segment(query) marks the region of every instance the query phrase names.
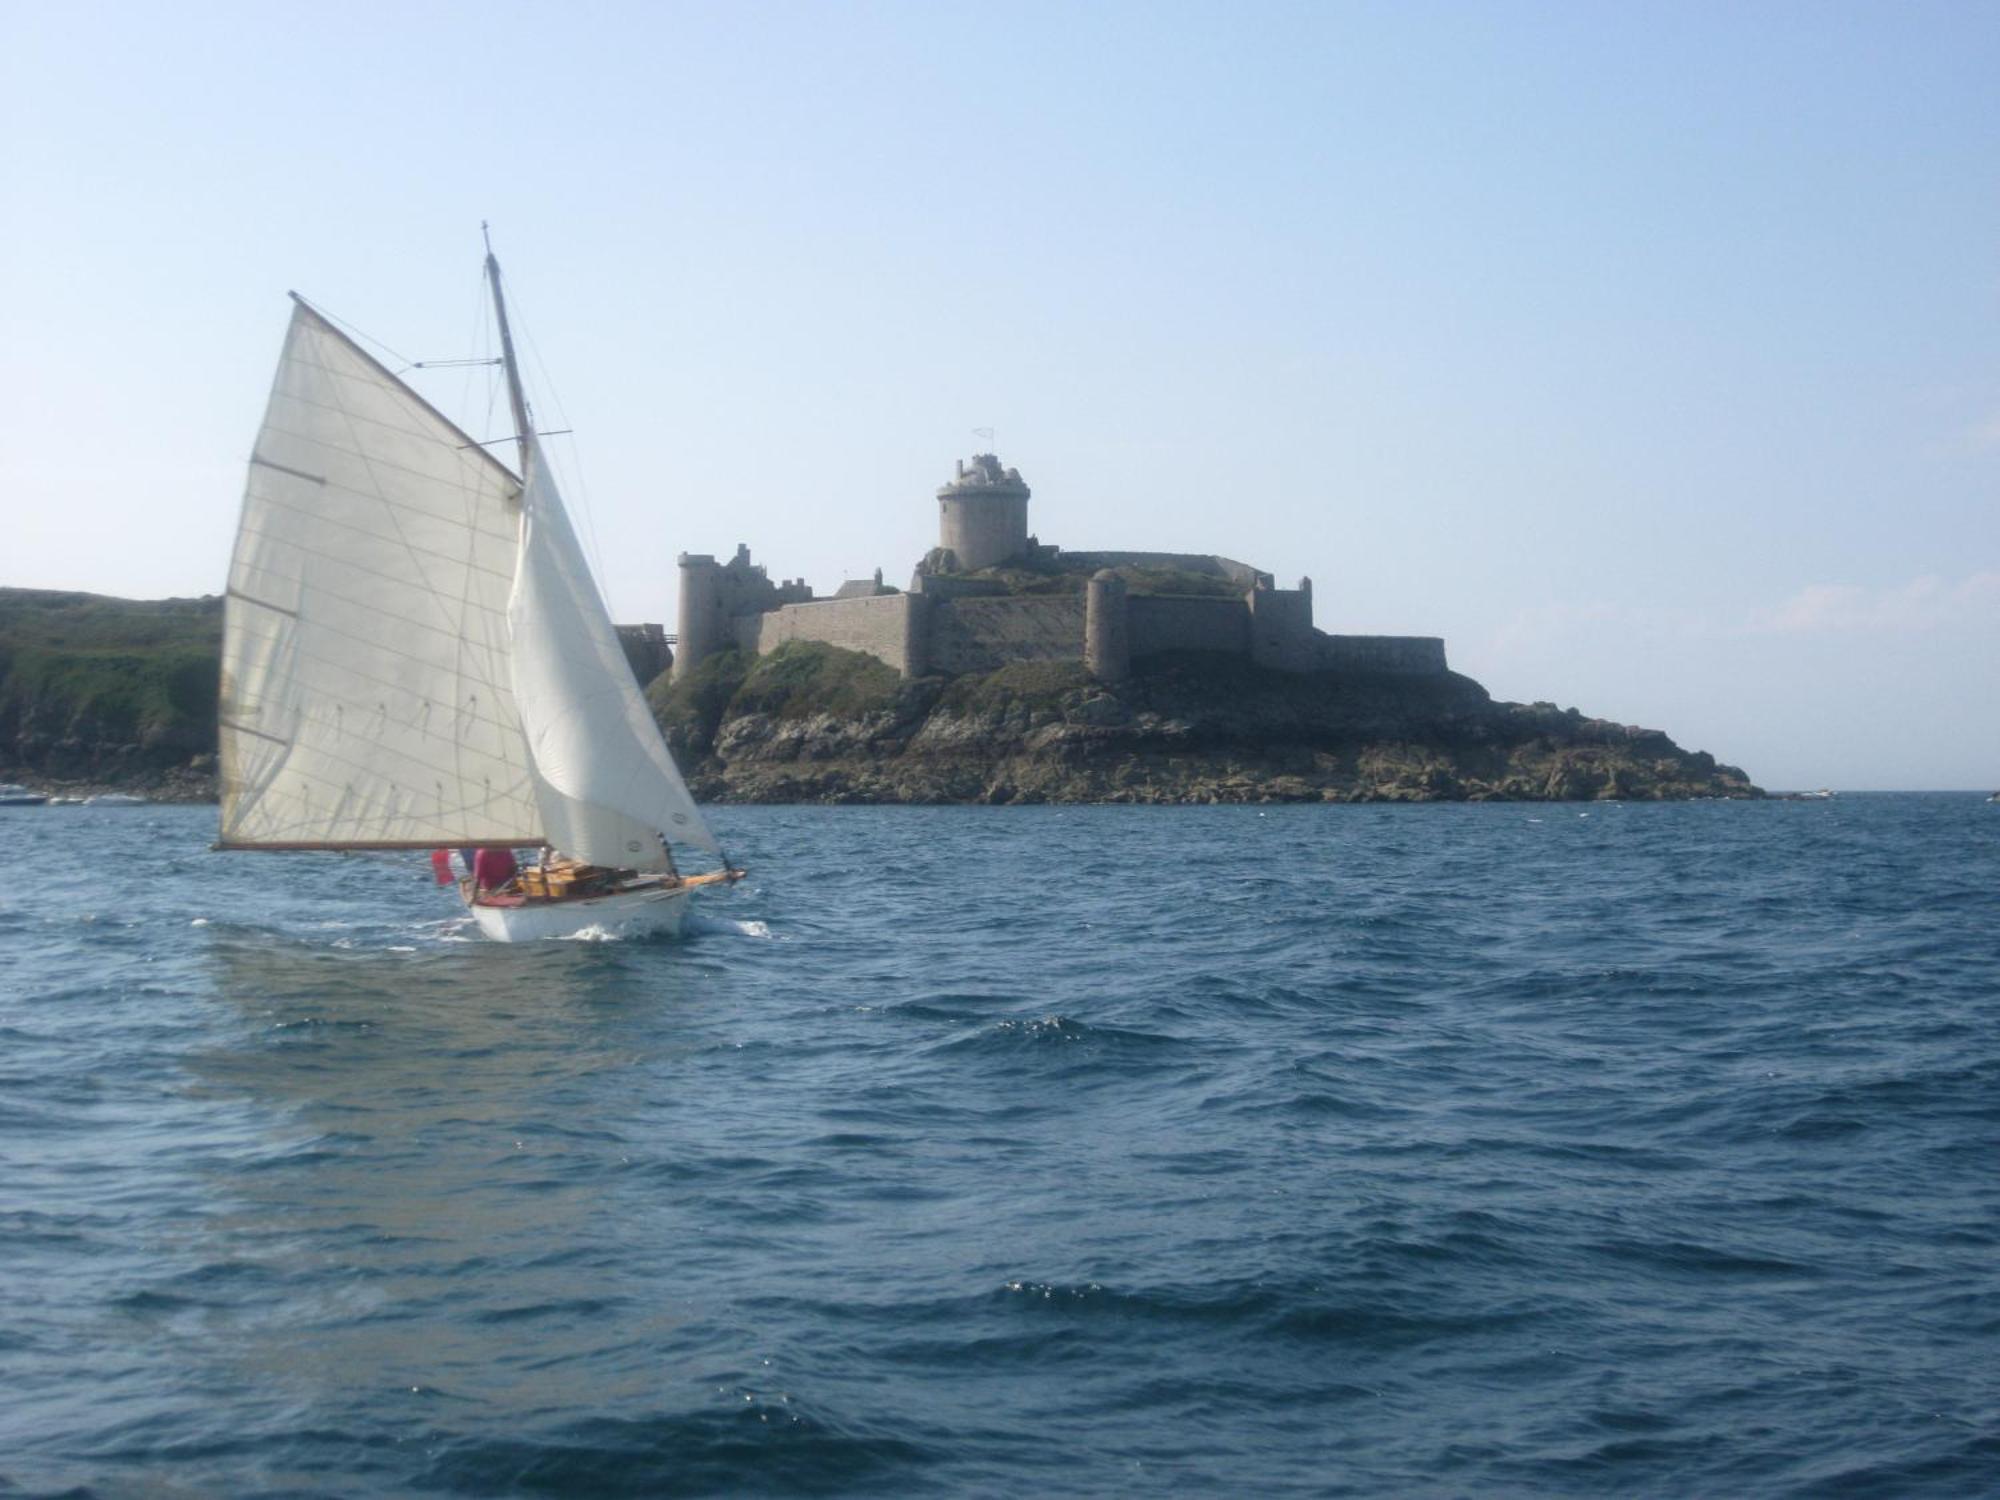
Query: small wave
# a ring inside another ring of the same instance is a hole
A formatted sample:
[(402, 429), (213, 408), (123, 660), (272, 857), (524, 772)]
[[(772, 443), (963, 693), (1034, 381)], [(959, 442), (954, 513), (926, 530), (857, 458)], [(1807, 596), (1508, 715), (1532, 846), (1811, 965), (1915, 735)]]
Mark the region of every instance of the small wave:
[(771, 938), (772, 934), (768, 924), (760, 920), (723, 918), (700, 912), (689, 912), (684, 929), (691, 935), (716, 936), (736, 936), (763, 939)]
[(599, 1496), (765, 1492), (830, 1493), (845, 1491), (891, 1493), (936, 1458), (930, 1450), (889, 1430), (813, 1415), (787, 1394), (743, 1390), (721, 1395), (713, 1409), (625, 1419), (595, 1418), (536, 1435), (453, 1443), (440, 1447), (425, 1485), (470, 1493), (590, 1494)]
[(1393, 1347), (1519, 1325), (1543, 1315), (1538, 1309), (1518, 1305), (1466, 1310), (1430, 1309), (1412, 1311), (1362, 1295), (1343, 1297), (1323, 1285), (1262, 1280), (1226, 1282), (1205, 1286), (1168, 1286), (1116, 1289), (1094, 1282), (1067, 1284), (1017, 1280), (1004, 1283), (996, 1295), (999, 1302), (1186, 1327), (1232, 1326), (1293, 1340)]

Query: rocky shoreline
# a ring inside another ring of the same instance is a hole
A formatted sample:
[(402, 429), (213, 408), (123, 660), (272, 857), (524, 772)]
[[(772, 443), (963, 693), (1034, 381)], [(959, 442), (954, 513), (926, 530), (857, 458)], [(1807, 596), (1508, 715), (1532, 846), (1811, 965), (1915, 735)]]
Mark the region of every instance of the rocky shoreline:
[(698, 798), (712, 802), (944, 803), (1194, 803), (1655, 800), (1761, 797), (1743, 771), (1677, 745), (1663, 733), (1586, 717), (1572, 709), (1496, 702), (1471, 679), (1279, 674), (1190, 656), (1156, 661), (1126, 683), (1098, 685), (1071, 663), (1024, 664), (981, 677), (901, 682), (885, 669), (832, 648), (795, 645), (753, 663), (740, 657), (654, 693), (655, 710)]
[[(989, 673), (905, 679), (873, 657), (801, 640), (759, 657), (726, 651), (679, 681), (656, 677), (647, 697), (694, 791), (705, 802), (911, 803), (1194, 803), (1749, 798), (1763, 795), (1739, 769), (1679, 747), (1662, 732), (1598, 720), (1551, 704), (1496, 703), (1479, 684), (1457, 674), (1283, 673), (1209, 653), (1145, 657), (1126, 681), (1100, 684), (1076, 661), (1019, 662)], [(219, 600), (118, 601), (94, 596), (0, 589), (0, 779), (64, 798), (123, 792), (162, 802), (213, 802)]]
[(100, 774), (82, 778), (55, 778), (22, 768), (0, 769), (0, 782), (20, 784), (51, 799), (63, 798), (81, 800), (107, 795), (138, 796), (153, 804), (214, 804), (218, 799), (217, 782), (213, 770), (181, 766), (138, 771), (126, 776), (108, 778)]

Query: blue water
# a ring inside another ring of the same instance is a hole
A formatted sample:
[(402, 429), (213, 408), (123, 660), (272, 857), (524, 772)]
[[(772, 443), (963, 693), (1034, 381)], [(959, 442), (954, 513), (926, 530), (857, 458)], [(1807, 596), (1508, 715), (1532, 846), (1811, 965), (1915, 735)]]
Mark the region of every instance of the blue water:
[(717, 822), (754, 879), (716, 900), (690, 942), (497, 947), (472, 940), (418, 857), (212, 855), (210, 809), (10, 809), (0, 946), (0, 1493), (124, 1495), (1964, 1495), (2000, 1493), (2000, 807), (1942, 794), (1763, 804), (1147, 809), (722, 809)]

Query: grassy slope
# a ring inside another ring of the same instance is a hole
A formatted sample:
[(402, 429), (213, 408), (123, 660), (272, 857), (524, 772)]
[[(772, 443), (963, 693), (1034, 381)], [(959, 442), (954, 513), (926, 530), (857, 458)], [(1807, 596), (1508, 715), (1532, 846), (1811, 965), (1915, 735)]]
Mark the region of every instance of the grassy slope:
[(33, 757), (38, 747), (79, 740), (95, 746), (139, 745), (156, 762), (179, 761), (213, 748), (221, 619), (220, 598), (131, 601), (78, 593), (0, 588), (0, 756)]
[(712, 747), (719, 728), (726, 719), (758, 714), (788, 722), (825, 714), (849, 718), (896, 707), (905, 691), (899, 674), (871, 656), (816, 643), (792, 642), (759, 659), (734, 650), (708, 657), (685, 679), (658, 678), (646, 691), (649, 704), (676, 754), (706, 755)]

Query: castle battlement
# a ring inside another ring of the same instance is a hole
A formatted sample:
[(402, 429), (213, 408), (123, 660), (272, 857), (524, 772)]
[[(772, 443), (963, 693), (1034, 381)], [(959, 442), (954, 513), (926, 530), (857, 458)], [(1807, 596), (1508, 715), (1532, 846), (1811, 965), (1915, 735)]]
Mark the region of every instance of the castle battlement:
[(739, 649), (762, 655), (791, 640), (810, 640), (868, 653), (908, 676), (986, 672), (1017, 661), (1082, 660), (1099, 680), (1117, 681), (1147, 657), (1170, 651), (1204, 651), (1244, 657), (1262, 666), (1298, 673), (1325, 671), (1430, 675), (1447, 671), (1443, 641), (1433, 637), (1331, 636), (1314, 627), (1312, 581), (1280, 590), (1271, 574), (1225, 556), (1137, 551), (1071, 552), (1043, 544), (1027, 531), (1028, 484), (990, 452), (957, 463), (955, 476), (935, 492), (940, 508), (939, 544), (919, 562), (907, 592), (886, 586), (881, 576), (844, 583), (831, 598), (818, 598), (802, 579), (773, 584), (742, 544), (727, 564), (706, 555), (682, 554), (679, 635), (673, 671), (683, 677), (716, 651)]

